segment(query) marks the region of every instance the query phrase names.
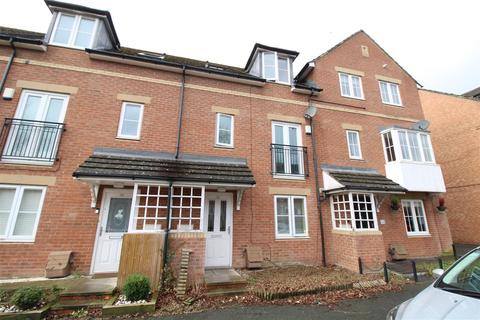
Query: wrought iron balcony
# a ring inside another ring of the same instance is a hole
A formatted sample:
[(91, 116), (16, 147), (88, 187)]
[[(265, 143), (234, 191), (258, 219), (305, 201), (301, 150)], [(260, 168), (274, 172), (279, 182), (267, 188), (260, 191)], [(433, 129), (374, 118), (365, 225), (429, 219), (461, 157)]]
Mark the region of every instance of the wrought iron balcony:
[(6, 118), (0, 134), (0, 143), (1, 151), (0, 158), (2, 161), (21, 162), (29, 162), (50, 163), (57, 160), (57, 153), (62, 133), (65, 129), (65, 124), (61, 123), (20, 119)]
[(272, 174), (275, 176), (286, 176), (303, 178), (308, 176), (308, 167), (307, 148), (302, 146), (297, 146), (278, 144), (271, 144), (272, 164)]

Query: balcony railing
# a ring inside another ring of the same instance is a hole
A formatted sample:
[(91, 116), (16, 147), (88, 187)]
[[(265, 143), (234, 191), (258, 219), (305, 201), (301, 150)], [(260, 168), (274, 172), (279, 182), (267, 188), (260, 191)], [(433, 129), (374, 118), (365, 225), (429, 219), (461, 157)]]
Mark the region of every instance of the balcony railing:
[(2, 161), (25, 162), (34, 162), (49, 163), (54, 162), (57, 158), (57, 153), (62, 133), (65, 129), (65, 125), (61, 123), (30, 120), (6, 118), (0, 134), (0, 143), (1, 151), (0, 158)]
[(308, 176), (308, 167), (307, 148), (300, 146), (285, 145), (279, 144), (271, 144), (272, 164), (272, 174), (279, 176), (289, 176), (302, 178)]

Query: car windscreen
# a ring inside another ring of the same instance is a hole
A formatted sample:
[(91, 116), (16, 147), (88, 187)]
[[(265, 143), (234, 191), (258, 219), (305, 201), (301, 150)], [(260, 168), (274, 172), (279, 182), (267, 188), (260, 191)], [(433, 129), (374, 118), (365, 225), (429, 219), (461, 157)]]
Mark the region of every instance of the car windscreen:
[(473, 251), (463, 258), (442, 276), (437, 285), (439, 288), (456, 293), (462, 294), (463, 293), (467, 293), (473, 296), (480, 297), (480, 249)]

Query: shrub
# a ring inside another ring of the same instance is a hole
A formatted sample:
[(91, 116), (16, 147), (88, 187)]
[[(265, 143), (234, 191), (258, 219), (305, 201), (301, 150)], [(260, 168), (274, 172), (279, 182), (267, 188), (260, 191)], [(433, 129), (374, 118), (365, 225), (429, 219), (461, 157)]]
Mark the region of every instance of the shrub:
[(23, 310), (27, 310), (36, 307), (40, 303), (44, 293), (43, 289), (36, 287), (23, 287), (25, 288), (20, 288), (16, 290), (11, 299), (11, 303)]
[(124, 286), (123, 291), (128, 301), (135, 301), (147, 299), (150, 292), (150, 283), (149, 279), (145, 276), (140, 274), (133, 274), (128, 276), (126, 280)]

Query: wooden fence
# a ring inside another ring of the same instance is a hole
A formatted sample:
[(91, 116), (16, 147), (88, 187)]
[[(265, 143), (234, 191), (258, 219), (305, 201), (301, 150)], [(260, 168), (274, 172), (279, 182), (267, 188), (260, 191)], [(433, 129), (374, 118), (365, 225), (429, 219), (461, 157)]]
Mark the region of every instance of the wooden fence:
[(126, 278), (131, 274), (142, 274), (150, 278), (153, 292), (157, 291), (161, 280), (163, 256), (163, 249), (165, 234), (163, 233), (125, 233), (123, 239), (117, 284), (119, 289), (123, 288)]

